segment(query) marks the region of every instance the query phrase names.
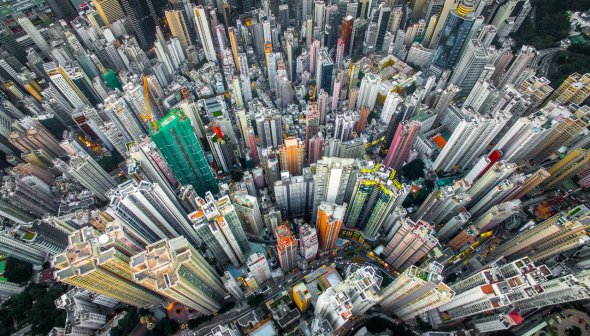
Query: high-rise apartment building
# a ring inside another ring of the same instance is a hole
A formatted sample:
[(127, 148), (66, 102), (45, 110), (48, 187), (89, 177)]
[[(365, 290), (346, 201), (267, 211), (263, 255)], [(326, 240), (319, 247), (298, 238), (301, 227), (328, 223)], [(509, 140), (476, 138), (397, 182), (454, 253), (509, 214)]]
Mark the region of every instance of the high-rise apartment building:
[(299, 233), (300, 247), (302, 256), (305, 260), (310, 261), (315, 259), (318, 253), (318, 247), (319, 245), (317, 231), (315, 228), (308, 224), (300, 225)]
[(319, 249), (324, 251), (334, 249), (336, 245), (336, 241), (343, 221), (346, 210), (346, 205), (338, 205), (326, 202), (322, 202), (319, 206), (317, 212), (316, 229), (318, 234)]
[(526, 67), (529, 67), (533, 59), (537, 55), (537, 51), (534, 47), (523, 45), (516, 55), (516, 57), (500, 81), (498, 88), (502, 88), (509, 84), (516, 86), (521, 85), (517, 81)]
[(3, 200), (37, 218), (41, 218), (46, 214), (54, 214), (57, 212), (59, 203), (51, 189), (50, 186), (35, 176), (31, 175), (27, 176), (20, 176), (4, 176), (2, 180), (2, 185), (0, 191)]
[(297, 138), (290, 137), (284, 140), (284, 144), (278, 146), (280, 161), (281, 169), (288, 172), (293, 175), (301, 175), (303, 167), (305, 160), (305, 146), (304, 142)]
[(200, 143), (192, 129), (190, 120), (179, 110), (172, 110), (167, 116), (159, 120), (157, 129), (151, 129), (151, 137), (163, 156), (178, 181), (182, 184), (192, 184), (199, 195), (204, 195), (207, 191), (218, 192), (218, 187), (216, 179), (208, 164), (204, 153)]
[(284, 273), (288, 273), (297, 267), (297, 253), (298, 241), (287, 226), (281, 225), (276, 228), (274, 232), (276, 238), (277, 244), (276, 249), (281, 269)]
[(385, 248), (383, 252), (386, 262), (393, 267), (401, 271), (414, 264), (428, 253), (438, 242), (434, 230), (430, 224), (421, 220), (415, 222), (408, 218), (404, 218), (397, 226), (394, 235)]
[(250, 274), (256, 281), (259, 286), (263, 284), (272, 278), (271, 271), (267, 260), (263, 254), (256, 252), (249, 256), (247, 260), (247, 264), (248, 270)]
[(580, 239), (586, 236), (586, 231), (590, 226), (590, 211), (585, 205), (580, 205), (568, 210), (560, 212), (540, 223), (528, 230), (521, 232), (511, 239), (507, 240), (496, 248), (489, 256), (490, 259), (496, 258), (502, 256), (510, 260), (522, 257), (527, 256), (534, 261), (544, 260), (565, 251), (570, 250), (579, 246)]
[(423, 269), (412, 265), (399, 275), (399, 277), (381, 291), (381, 297), (380, 306), (387, 311), (392, 312), (402, 320), (412, 319), (422, 313), (448, 303), (454, 297), (454, 292), (447, 285), (442, 282), (443, 278), (441, 275), (442, 270), (442, 266), (436, 263), (431, 263), (427, 268)]
[(222, 263), (228, 260), (237, 267), (245, 262), (245, 257), (244, 252), (249, 249), (248, 243), (242, 224), (236, 211), (228, 195), (224, 196), (216, 200), (210, 192), (207, 192), (204, 198), (197, 198), (197, 203), (200, 209), (188, 215), (197, 234), (205, 243), (219, 262)]
[(83, 153), (80, 153), (71, 157), (68, 163), (58, 159), (54, 161), (56, 170), (57, 169), (69, 178), (78, 182), (93, 193), (95, 196), (104, 201), (108, 200), (106, 195), (109, 190), (118, 186), (113, 177), (110, 176), (93, 158), (88, 155)]
[(164, 190), (156, 183), (145, 181), (136, 182), (135, 180), (129, 180), (106, 193), (111, 202), (105, 211), (111, 216), (119, 219), (139, 232), (151, 243), (168, 238), (172, 238), (182, 235), (195, 244), (200, 241), (187, 218), (186, 212), (179, 205), (177, 201), (170, 198)]
[(184, 12), (180, 10), (169, 10), (165, 12), (166, 18), (170, 31), (174, 37), (178, 38), (179, 41), (183, 49), (185, 49), (192, 44), (190, 36), (190, 28), (188, 24), (185, 20)]
[(216, 272), (196, 249), (183, 237), (172, 239), (166, 239), (147, 246), (145, 250), (131, 257), (129, 264), (133, 272), (133, 281), (146, 287), (173, 301), (178, 302), (205, 315), (215, 314), (220, 308), (220, 301), (227, 293), (220, 278)]
[(24, 16), (18, 18), (18, 23), (31, 39), (36, 46), (47, 56), (49, 56), (51, 49), (48, 42), (46, 40), (35, 26), (28, 17)]
[(378, 74), (369, 73), (362, 79), (358, 97), (356, 106), (359, 109), (364, 106), (368, 108), (370, 112), (372, 111), (375, 105), (378, 93), (379, 86), (381, 83), (381, 78)]
[(210, 24), (207, 18), (207, 13), (204, 7), (200, 5), (193, 7), (193, 13), (195, 20), (195, 22), (202, 47), (204, 49), (207, 60), (215, 62), (217, 59), (217, 57), (211, 34)]
[(163, 300), (153, 290), (133, 282), (133, 271), (129, 264), (130, 259), (133, 255), (129, 250), (122, 248), (117, 244), (107, 244), (110, 238), (101, 236), (93, 227), (86, 227), (73, 233), (69, 238), (69, 244), (64, 253), (52, 257), (52, 266), (56, 268), (55, 276), (58, 281), (89, 290), (95, 293), (104, 295), (127, 304), (139, 307), (146, 307), (159, 303)]
[(582, 148), (578, 148), (569, 153), (547, 171), (551, 176), (546, 179), (543, 183), (543, 187), (546, 189), (551, 189), (559, 186), (561, 183), (577, 174), (589, 164), (590, 160), (590, 151)]
[(590, 74), (581, 75), (577, 73), (573, 73), (561, 83), (561, 84), (553, 93), (549, 98), (549, 100), (553, 100), (560, 104), (565, 105), (570, 103), (581, 104), (590, 96)]
[(236, 213), (237, 211), (238, 216), (248, 232), (256, 236), (262, 235), (264, 231), (264, 224), (257, 197), (241, 193), (234, 193), (232, 196), (232, 200)]
[(282, 173), (282, 177), (280, 181), (275, 181), (273, 188), (277, 206), (280, 210), (284, 218), (305, 217), (311, 220), (313, 209), (314, 179), (309, 168), (303, 168), (303, 176), (291, 176), (286, 172)]
[(341, 204), (343, 203), (346, 191), (351, 180), (355, 161), (354, 159), (349, 159), (330, 157), (325, 157), (316, 162), (314, 180), (314, 218), (317, 212), (317, 209), (322, 202)]
[(394, 170), (398, 170), (408, 159), (411, 149), (413, 148), (414, 142), (419, 132), (422, 125), (419, 121), (409, 120), (411, 121), (399, 123), (395, 134), (383, 163), (385, 169), (391, 168)]

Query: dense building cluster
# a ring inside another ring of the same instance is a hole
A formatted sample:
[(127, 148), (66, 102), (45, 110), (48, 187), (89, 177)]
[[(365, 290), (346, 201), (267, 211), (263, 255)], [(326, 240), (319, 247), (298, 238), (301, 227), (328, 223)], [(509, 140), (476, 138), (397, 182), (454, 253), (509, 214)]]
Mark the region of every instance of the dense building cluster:
[[(217, 1), (157, 0), (8, 0), (0, 5), (0, 156), (3, 169), (0, 184), (0, 255), (45, 268), (50, 281), (70, 285), (55, 305), (67, 313), (66, 325), (55, 325), (49, 335), (92, 335), (110, 331), (124, 315), (113, 313), (125, 307), (145, 308), (140, 324), (152, 329), (161, 309), (180, 322), (182, 335), (342, 335), (363, 328), (369, 318), (379, 316), (392, 325), (420, 326), (425, 335), (483, 334), (509, 329), (530, 330), (545, 307), (590, 299), (590, 106), (590, 74), (573, 73), (561, 84), (545, 79), (547, 58), (554, 52), (525, 45), (515, 48), (510, 36), (532, 12), (532, 0), (377, 0)], [(0, 280), (0, 301), (24, 291), (20, 284)], [(205, 321), (197, 327), (187, 326), (187, 320)]]

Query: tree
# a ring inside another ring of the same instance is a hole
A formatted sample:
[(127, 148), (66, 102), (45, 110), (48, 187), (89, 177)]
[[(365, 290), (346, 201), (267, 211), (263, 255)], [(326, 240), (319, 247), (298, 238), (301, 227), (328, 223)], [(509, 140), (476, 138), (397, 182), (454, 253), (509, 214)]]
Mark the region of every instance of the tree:
[(575, 326), (571, 326), (566, 329), (566, 335), (569, 336), (580, 336), (582, 335), (582, 331), (579, 327)]
[(265, 295), (263, 294), (258, 294), (253, 297), (249, 299), (248, 299), (247, 303), (252, 307), (257, 307), (264, 301)]
[(6, 265), (6, 268), (4, 272), (4, 277), (6, 277), (8, 281), (16, 283), (21, 283), (29, 281), (32, 275), (33, 271), (31, 264), (14, 258), (8, 258)]
[(244, 174), (243, 171), (235, 169), (231, 171), (231, 177), (234, 182), (238, 182), (242, 180)]
[(410, 180), (416, 180), (424, 177), (424, 168), (425, 166), (423, 161), (419, 159), (416, 159), (400, 168), (399, 173), (404, 177)]

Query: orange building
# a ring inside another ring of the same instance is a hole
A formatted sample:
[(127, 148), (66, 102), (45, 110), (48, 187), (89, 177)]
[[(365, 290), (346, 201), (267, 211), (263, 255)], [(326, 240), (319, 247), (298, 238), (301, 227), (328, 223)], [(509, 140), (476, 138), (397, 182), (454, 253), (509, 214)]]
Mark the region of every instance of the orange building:
[(322, 202), (318, 208), (317, 215), (316, 227), (318, 238), (319, 249), (324, 251), (335, 248), (336, 243), (340, 230), (346, 209), (346, 205), (340, 206), (330, 203)]

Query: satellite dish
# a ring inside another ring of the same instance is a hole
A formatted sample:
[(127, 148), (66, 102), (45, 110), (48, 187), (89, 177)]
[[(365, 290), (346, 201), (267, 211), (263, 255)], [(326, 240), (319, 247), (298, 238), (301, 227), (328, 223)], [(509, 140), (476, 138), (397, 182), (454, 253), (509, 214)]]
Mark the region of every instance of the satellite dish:
[(100, 244), (106, 244), (109, 240), (109, 236), (105, 234), (101, 234), (103, 235), (99, 236), (98, 240)]

